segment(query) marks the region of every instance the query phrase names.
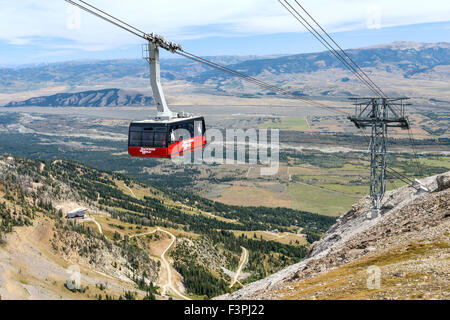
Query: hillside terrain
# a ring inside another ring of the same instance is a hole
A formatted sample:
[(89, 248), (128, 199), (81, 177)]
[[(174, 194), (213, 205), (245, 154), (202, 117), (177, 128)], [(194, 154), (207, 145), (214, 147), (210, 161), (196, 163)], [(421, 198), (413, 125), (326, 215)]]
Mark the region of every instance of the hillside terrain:
[[(401, 74), (406, 78), (429, 75), (431, 71), (435, 70), (441, 66), (448, 66), (450, 63), (450, 43), (425, 44), (402, 42), (397, 42), (390, 45), (379, 46), (349, 50), (345, 50), (361, 68), (375, 69), (378, 71), (385, 71), (389, 73), (397, 73)], [(320, 52), (322, 53), (302, 54), (289, 56), (272, 59), (264, 59), (247, 61), (237, 64), (232, 65), (233, 68), (253, 76), (260, 75), (266, 72), (276, 75), (289, 73), (293, 74), (317, 72), (321, 70), (338, 69), (345, 69), (345, 66), (329, 52)], [(193, 80), (202, 82), (214, 78), (223, 77), (223, 74), (216, 71), (208, 73), (203, 73), (198, 76), (193, 78)]]
[(36, 97), (28, 99), (24, 101), (14, 101), (5, 105), (5, 107), (34, 106), (44, 106), (55, 107), (72, 106), (85, 107), (126, 106), (144, 106), (152, 104), (153, 98), (134, 91), (117, 89), (105, 89), (101, 90), (95, 90), (73, 93), (62, 93), (49, 96)]
[(422, 185), (431, 191), (423, 192), (407, 186), (388, 192), (384, 198), (382, 215), (375, 219), (367, 219), (371, 204), (366, 197), (355, 205), (352, 210), (338, 219), (321, 240), (314, 243), (310, 249), (306, 259), (262, 280), (251, 284), (238, 291), (218, 299), (448, 299), (450, 292), (449, 262), (450, 252), (450, 172), (445, 174), (422, 179)]
[[(235, 290), (245, 284), (262, 278), (302, 259), (309, 244), (318, 239), (336, 219), (295, 210), (266, 208), (227, 206), (190, 194), (159, 189), (136, 181), (120, 174), (96, 170), (77, 163), (59, 160), (49, 162), (2, 156), (0, 162), (0, 296), (4, 299), (144, 299), (205, 299)], [(74, 267), (79, 268), (81, 273), (81, 287), (72, 290), (67, 282)], [(65, 218), (67, 212), (80, 207), (89, 209), (86, 219), (70, 220)], [(242, 260), (243, 251), (246, 252), (246, 259)]]

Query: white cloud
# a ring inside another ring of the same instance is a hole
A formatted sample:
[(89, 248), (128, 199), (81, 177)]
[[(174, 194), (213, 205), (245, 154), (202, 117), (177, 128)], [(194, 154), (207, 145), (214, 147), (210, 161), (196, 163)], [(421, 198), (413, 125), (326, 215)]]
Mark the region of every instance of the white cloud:
[[(175, 41), (213, 36), (233, 36), (290, 32), (305, 32), (302, 28), (276, 0), (107, 0), (88, 0), (93, 4), (143, 30), (162, 34)], [(71, 44), (61, 44), (65, 48), (72, 46), (89, 50), (105, 50), (120, 46), (141, 43), (139, 39), (95, 17), (83, 12), (79, 20), (69, 4), (61, 0), (0, 0), (0, 40), (5, 40), (12, 44), (25, 44), (32, 39), (68, 39)], [(450, 1), (446, 0), (327, 0), (304, 0), (299, 2), (312, 13), (314, 17), (330, 31), (338, 31), (378, 27), (403, 25), (450, 20)]]

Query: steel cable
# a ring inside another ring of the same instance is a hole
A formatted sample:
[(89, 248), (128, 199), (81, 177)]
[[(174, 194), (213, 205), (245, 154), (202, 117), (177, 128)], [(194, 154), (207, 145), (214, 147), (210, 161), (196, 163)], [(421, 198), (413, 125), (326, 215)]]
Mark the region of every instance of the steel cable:
[(318, 23), (300, 3), (296, 0), (294, 0), (298, 5), (311, 19), (324, 33), (339, 49), (348, 59), (365, 77), (385, 98), (386, 96), (381, 88), (375, 83), (372, 80), (349, 55), (340, 46), (328, 32)]
[[(364, 84), (373, 92), (377, 95), (383, 97), (382, 93), (380, 92), (373, 86), (352, 66), (348, 62), (345, 58), (341, 56), (319, 32), (287, 1), (278, 0), (294, 18), (302, 24), (322, 45), (343, 64), (348, 69)], [(285, 4), (285, 3), (291, 8), (290, 10)]]

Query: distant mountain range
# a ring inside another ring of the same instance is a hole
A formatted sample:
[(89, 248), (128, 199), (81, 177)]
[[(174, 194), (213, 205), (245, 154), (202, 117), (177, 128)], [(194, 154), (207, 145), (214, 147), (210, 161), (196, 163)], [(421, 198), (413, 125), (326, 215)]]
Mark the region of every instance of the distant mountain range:
[(64, 93), (46, 96), (32, 98), (24, 101), (8, 103), (5, 107), (34, 106), (49, 106), (53, 107), (68, 106), (91, 107), (118, 106), (143, 106), (151, 104), (154, 99), (150, 96), (145, 96), (142, 94), (137, 92), (112, 88), (114, 89), (95, 90), (73, 93)]
[[(15, 68), (0, 68), (0, 88), (13, 89), (17, 86), (21, 88), (20, 83), (26, 83), (33, 88), (40, 87), (45, 87), (51, 84), (62, 84), (74, 86), (80, 85), (101, 84), (107, 81), (122, 79), (142, 79), (149, 78), (149, 68), (147, 63), (142, 59), (123, 59), (119, 60), (70, 61), (61, 63), (43, 64), (17, 67)], [(193, 61), (179, 58), (181, 59), (163, 59), (161, 62), (161, 77), (166, 80), (185, 79), (208, 70), (206, 67)], [(262, 59), (262, 57), (256, 56), (220, 56), (218, 57), (206, 57), (210, 60), (225, 65), (231, 65), (255, 59)]]
[[(428, 72), (439, 66), (446, 66), (450, 65), (450, 43), (441, 43), (431, 44), (408, 42), (395, 42), (391, 44), (358, 49), (346, 50), (346, 53), (362, 68), (372, 68), (380, 71), (395, 72), (400, 74), (407, 78), (419, 74)], [(310, 73), (322, 70), (333, 69), (345, 69), (344, 65), (330, 52), (323, 52), (319, 53), (312, 53), (287, 56), (271, 59), (264, 59), (252, 60), (232, 65), (231, 68), (242, 72), (252, 76), (256, 76), (264, 73), (268, 73), (276, 75), (283, 74), (289, 74)], [(219, 71), (214, 70), (199, 74), (188, 79), (197, 82), (203, 82), (220, 77), (224, 77), (223, 73)]]
[[(148, 85), (149, 72), (147, 63), (143, 59), (130, 60), (80, 61), (15, 68), (0, 68), (0, 90), (6, 93), (20, 92), (58, 86), (70, 87), (73, 92), (79, 87), (93, 86), (135, 88)], [(391, 44), (348, 50), (347, 52), (355, 62), (370, 74), (391, 74), (397, 78), (428, 79), (444, 81), (450, 77), (450, 43), (429, 43), (395, 42)], [(296, 79), (300, 75), (310, 75), (328, 70), (344, 70), (344, 66), (330, 52), (320, 52), (294, 55), (276, 56), (234, 56), (208, 57), (208, 59), (228, 66), (232, 69), (257, 77), (271, 80), (274, 84), (282, 82), (286, 85), (286, 79)], [(143, 105), (151, 102), (151, 97), (145, 97), (137, 93), (129, 94), (116, 89), (82, 92), (34, 98), (20, 102), (11, 102), (6, 106), (39, 105), (57, 106), (64, 105), (108, 106), (123, 105)], [(186, 59), (166, 59), (161, 61), (162, 78), (167, 82), (176, 81), (185, 81), (195, 84), (217, 84), (224, 93), (227, 89), (227, 84), (223, 81), (232, 77), (227, 74)], [(351, 80), (342, 73), (330, 72), (323, 81), (336, 81), (347, 82)], [(348, 88), (339, 94), (352, 95)]]
[[(18, 81), (46, 82), (63, 83), (74, 85), (85, 85), (90, 83), (128, 77), (135, 78), (148, 78), (148, 67), (146, 62), (141, 59), (133, 60), (77, 61), (18, 68), (1, 68), (0, 86), (12, 85)], [(378, 68), (388, 71), (399, 71), (406, 77), (425, 72), (438, 66), (450, 65), (450, 43), (437, 43), (431, 44), (408, 42), (396, 42), (391, 44), (357, 49), (347, 50), (348, 54), (362, 67), (371, 68)], [(207, 57), (213, 61), (227, 65), (233, 69), (247, 73), (254, 76), (266, 72), (277, 74), (282, 73), (306, 73), (333, 68), (345, 68), (338, 60), (328, 52), (270, 57), (244, 56)], [(166, 59), (161, 61), (162, 77), (168, 80), (187, 80), (202, 81), (220, 74), (194, 62), (183, 59)]]

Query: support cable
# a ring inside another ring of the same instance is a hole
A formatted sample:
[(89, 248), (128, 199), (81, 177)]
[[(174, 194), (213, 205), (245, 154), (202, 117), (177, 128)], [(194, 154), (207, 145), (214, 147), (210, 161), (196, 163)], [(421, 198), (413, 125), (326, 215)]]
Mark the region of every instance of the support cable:
[[(347, 114), (346, 112), (326, 105), (322, 103), (309, 99), (284, 89), (278, 86), (272, 85), (260, 80), (229, 68), (190, 53), (182, 49), (181, 46), (165, 41), (162, 37), (152, 34), (148, 34), (113, 16), (82, 0), (77, 0), (83, 4), (70, 0), (64, 0), (67, 2), (83, 10), (96, 16), (121, 28), (135, 35), (148, 41), (156, 41), (165, 49), (171, 52), (197, 62), (230, 74), (269, 90), (273, 90), (277, 93), (292, 97), (302, 101), (314, 107), (325, 109), (336, 113)], [(83, 6), (82, 4), (86, 5), (87, 7)]]
[[(105, 17), (100, 14), (81, 5), (71, 0), (64, 0), (67, 2), (83, 10), (96, 16), (125, 30), (133, 34), (146, 40), (144, 36), (124, 26), (119, 23)], [(115, 18), (114, 17), (115, 20), (120, 21), (119, 19)], [(98, 9), (97, 9), (97, 10), (101, 11)]]
[(348, 69), (364, 84), (373, 92), (377, 95), (383, 97), (383, 93), (379, 91), (367, 80), (336, 50), (306, 19), (286, 0), (278, 0), (294, 18), (298, 20), (318, 41), (332, 54)]
[(231, 69), (190, 53), (183, 50), (180, 50), (175, 53), (184, 57), (198, 62), (206, 65), (213, 68), (217, 69), (248, 81), (265, 88), (287, 96), (290, 96), (294, 98), (302, 101), (311, 105), (312, 106), (343, 114), (348, 114), (341, 110), (327, 106), (327, 105), (305, 98), (294, 93), (290, 91), (286, 90), (274, 85), (272, 85), (260, 80), (237, 71)]
[(359, 72), (363, 74), (368, 81), (381, 93), (383, 97), (387, 97), (384, 93), (382, 89), (375, 83), (372, 80), (363, 70), (341, 47), (333, 38), (310, 14), (297, 0), (294, 0), (297, 4), (311, 19), (323, 32), (339, 49), (341, 53), (345, 55), (350, 62), (357, 68)]
[(415, 176), (421, 176), (423, 173), (423, 168), (420, 163), (418, 154), (417, 152), (415, 140), (413, 135), (412, 130), (411, 131), (409, 127), (408, 129), (408, 132), (410, 143), (412, 147), (414, 157), (416, 166), (417, 166), (418, 174)]

